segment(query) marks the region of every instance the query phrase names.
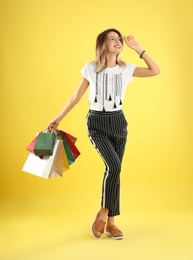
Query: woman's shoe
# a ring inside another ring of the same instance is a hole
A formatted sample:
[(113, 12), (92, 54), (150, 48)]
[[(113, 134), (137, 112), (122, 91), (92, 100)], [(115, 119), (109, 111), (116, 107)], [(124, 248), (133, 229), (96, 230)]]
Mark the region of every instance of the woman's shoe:
[(114, 225), (108, 226), (107, 224), (106, 230), (106, 234), (110, 236), (112, 236), (110, 237), (116, 240), (119, 240), (124, 238), (123, 233)]
[(98, 219), (100, 215), (98, 214), (100, 213), (98, 213), (94, 222), (92, 226), (92, 234), (95, 239), (99, 239), (104, 232), (104, 227), (105, 229), (106, 222), (100, 219)]

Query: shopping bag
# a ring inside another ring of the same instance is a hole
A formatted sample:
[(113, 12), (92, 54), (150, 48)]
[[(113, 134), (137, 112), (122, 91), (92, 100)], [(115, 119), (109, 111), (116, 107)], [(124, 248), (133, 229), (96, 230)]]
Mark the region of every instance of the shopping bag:
[(26, 148), (29, 152), (34, 153), (34, 147), (38, 137), (38, 135), (36, 135), (36, 137), (30, 142)]
[[(36, 143), (38, 137), (38, 133), (35, 138), (30, 142), (26, 148), (29, 152), (34, 153), (34, 147)], [(43, 158), (43, 156), (38, 156), (41, 158)]]
[(74, 144), (76, 143), (77, 139), (77, 138), (68, 133), (65, 132)]
[(69, 165), (68, 160), (65, 149), (64, 148), (63, 141), (61, 138), (62, 142), (63, 156), (63, 173), (67, 170), (69, 169)]
[(67, 133), (63, 131), (59, 131), (62, 133), (60, 134), (63, 134), (66, 140), (66, 142), (67, 142), (73, 156), (76, 161), (77, 158), (80, 154), (79, 150), (77, 148), (72, 140), (70, 135)]
[(49, 133), (39, 133), (36, 140), (34, 147), (34, 151), (35, 155), (41, 156), (52, 155), (53, 153), (54, 146), (56, 137), (56, 135), (55, 133), (51, 133), (47, 132)]
[(74, 164), (75, 159), (71, 151), (69, 146), (63, 133), (61, 132), (63, 131), (59, 131), (58, 134), (62, 138), (63, 142), (64, 149), (68, 160), (68, 164), (71, 165), (73, 162)]
[(42, 159), (38, 156), (32, 153), (29, 154), (22, 169), (22, 171), (47, 179), (49, 178), (62, 177), (63, 171), (63, 156), (64, 158), (63, 152), (64, 148), (63, 147), (63, 141), (59, 139), (55, 139), (55, 143), (53, 153), (51, 156), (44, 156)]

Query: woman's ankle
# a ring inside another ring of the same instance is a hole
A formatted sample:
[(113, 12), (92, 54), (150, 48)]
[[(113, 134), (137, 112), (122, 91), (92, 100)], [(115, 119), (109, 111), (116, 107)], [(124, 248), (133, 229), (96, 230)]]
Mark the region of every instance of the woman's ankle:
[(106, 222), (107, 220), (108, 213), (108, 209), (104, 208), (101, 208), (99, 212), (99, 219), (100, 219)]
[(114, 224), (114, 217), (108, 217), (107, 222), (108, 227), (109, 226), (113, 226)]

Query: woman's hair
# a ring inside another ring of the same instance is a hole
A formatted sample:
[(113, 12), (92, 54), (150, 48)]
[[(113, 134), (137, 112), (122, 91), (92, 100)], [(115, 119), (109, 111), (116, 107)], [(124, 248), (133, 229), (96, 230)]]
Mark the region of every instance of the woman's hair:
[[(107, 38), (108, 33), (111, 32), (115, 32), (120, 36), (118, 37), (122, 37), (121, 33), (117, 30), (113, 28), (111, 28), (104, 31), (97, 36), (96, 43), (96, 58), (94, 62), (98, 66), (97, 68), (97, 72), (101, 72), (102, 71), (107, 67), (106, 58), (106, 47), (105, 42)], [(116, 61), (117, 64), (121, 66), (125, 66), (126, 64), (125, 62), (121, 61), (120, 56), (121, 55), (117, 54)], [(121, 43), (123, 44), (123, 40)]]

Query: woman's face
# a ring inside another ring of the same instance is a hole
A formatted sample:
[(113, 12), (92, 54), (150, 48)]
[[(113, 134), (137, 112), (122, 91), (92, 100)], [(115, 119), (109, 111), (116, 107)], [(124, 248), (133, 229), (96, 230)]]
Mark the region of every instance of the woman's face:
[(123, 41), (122, 37), (119, 36), (116, 32), (112, 31), (113, 32), (109, 32), (106, 39), (105, 43), (106, 47), (108, 53), (113, 53), (118, 54), (122, 51), (123, 45)]

